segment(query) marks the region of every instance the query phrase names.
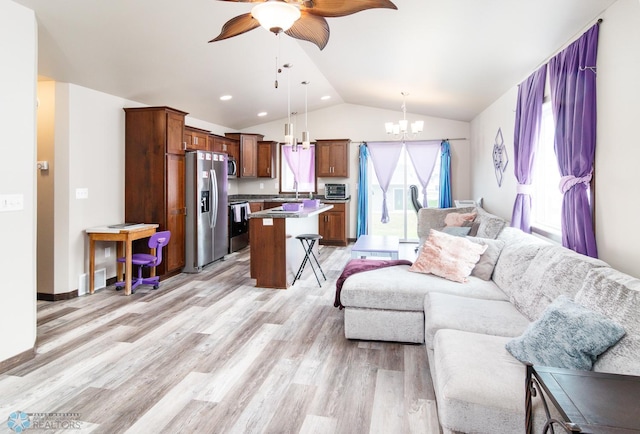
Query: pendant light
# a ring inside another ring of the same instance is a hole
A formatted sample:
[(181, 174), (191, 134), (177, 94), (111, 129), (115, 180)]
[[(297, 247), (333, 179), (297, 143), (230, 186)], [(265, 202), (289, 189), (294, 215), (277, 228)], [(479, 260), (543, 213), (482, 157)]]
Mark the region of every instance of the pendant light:
[(294, 136), (293, 125), (291, 122), (290, 91), (290, 68), (292, 68), (292, 64), (288, 63), (282, 66), (288, 70), (289, 70), (288, 74), (287, 91), (287, 104), (288, 102), (287, 111), (288, 120), (285, 125), (284, 134), (284, 145), (294, 145)]
[(308, 81), (303, 81), (301, 84), (305, 86), (305, 129), (302, 133), (302, 149), (307, 151), (310, 147), (310, 135), (308, 129), (308, 109), (307, 104), (308, 100), (307, 87), (310, 82)]

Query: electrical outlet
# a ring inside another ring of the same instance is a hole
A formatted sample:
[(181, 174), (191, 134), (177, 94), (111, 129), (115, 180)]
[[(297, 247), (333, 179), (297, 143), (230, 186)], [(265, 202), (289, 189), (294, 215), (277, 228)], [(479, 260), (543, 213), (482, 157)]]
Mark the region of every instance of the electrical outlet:
[(260, 190), (261, 189), (264, 189), (264, 183), (261, 182), (259, 185)]
[(111, 249), (110, 247), (106, 247), (104, 250), (104, 257), (107, 258), (111, 256)]
[(76, 193), (76, 199), (87, 199), (88, 197), (88, 188), (76, 188), (75, 195)]

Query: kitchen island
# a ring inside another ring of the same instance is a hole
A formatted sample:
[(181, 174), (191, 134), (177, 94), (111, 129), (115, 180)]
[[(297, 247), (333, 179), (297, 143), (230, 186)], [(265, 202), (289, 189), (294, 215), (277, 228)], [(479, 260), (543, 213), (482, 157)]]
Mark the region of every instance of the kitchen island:
[(298, 235), (308, 233), (318, 233), (318, 215), (333, 208), (331, 204), (321, 204), (317, 207), (303, 208), (299, 211), (284, 211), (281, 206), (257, 212), (251, 213), (249, 222), (250, 244), (250, 274), (258, 287), (285, 289), (291, 284), (304, 256), (304, 250), (299, 240), (294, 237)]

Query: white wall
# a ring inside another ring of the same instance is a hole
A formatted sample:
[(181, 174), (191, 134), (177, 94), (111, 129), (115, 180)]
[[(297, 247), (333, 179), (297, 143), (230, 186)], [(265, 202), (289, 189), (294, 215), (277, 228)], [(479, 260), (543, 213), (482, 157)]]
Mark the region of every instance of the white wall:
[(0, 212), (0, 237), (2, 244), (0, 251), (0, 275), (2, 279), (0, 286), (0, 297), (4, 308), (0, 317), (0, 362), (33, 349), (36, 336), (36, 143), (35, 127), (36, 91), (37, 26), (33, 12), (11, 1), (2, 1), (0, 6), (0, 55), (4, 65), (0, 69), (0, 93), (3, 101), (0, 105), (0, 155), (0, 194), (20, 195), (23, 199), (23, 209), (18, 211)]
[[(635, 216), (640, 215), (640, 202), (636, 201), (638, 183), (637, 176), (640, 153), (637, 124), (640, 117), (638, 70), (640, 72), (640, 2), (633, 0), (618, 0), (601, 15), (604, 20), (600, 27), (597, 68), (598, 115), (596, 161), (596, 235), (600, 258), (622, 271), (640, 278), (640, 232), (634, 228)], [(509, 154), (513, 157), (513, 127), (515, 118), (516, 86), (514, 82), (514, 87), (471, 122), (473, 171), (472, 176), (473, 196), (484, 196), (486, 205), (489, 210), (505, 218), (510, 218), (514, 199), (516, 182), (512, 163), (507, 171), (503, 187), (498, 189), (494, 179), (490, 152), (497, 127), (502, 127)], [(551, 58), (556, 53), (548, 53)]]
[[(350, 228), (348, 236), (355, 239), (356, 223), (358, 167), (358, 145), (364, 141), (382, 141), (391, 140), (384, 130), (384, 123), (388, 121), (397, 122), (402, 116), (401, 111), (391, 111), (348, 104), (343, 104), (308, 113), (308, 126), (312, 140), (321, 139), (351, 139), (349, 178), (318, 178), (318, 193), (324, 194), (324, 183), (336, 183), (349, 182), (351, 189), (352, 199), (350, 203)], [(471, 197), (470, 157), (469, 140), (451, 141), (452, 163), (452, 197), (467, 199)], [(408, 112), (407, 117), (410, 121), (421, 119), (425, 121), (424, 132), (419, 135), (417, 139), (470, 138), (470, 127), (469, 123), (412, 114)], [(238, 192), (242, 194), (278, 194), (278, 180), (236, 180)], [(281, 120), (254, 126), (243, 131), (247, 132), (265, 134), (265, 140), (281, 141), (283, 139), (285, 118)], [(298, 138), (302, 129), (303, 116), (299, 115), (297, 124)], [(264, 189), (260, 189), (260, 183), (264, 184)]]

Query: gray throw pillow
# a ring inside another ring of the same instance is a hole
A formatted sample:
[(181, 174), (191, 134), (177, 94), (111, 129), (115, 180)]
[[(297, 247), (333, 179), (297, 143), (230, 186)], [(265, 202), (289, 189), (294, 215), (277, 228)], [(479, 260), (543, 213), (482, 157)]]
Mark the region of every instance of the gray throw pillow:
[(621, 326), (602, 315), (592, 311), (574, 302), (568, 297), (561, 295), (548, 307), (539, 319), (529, 325), (522, 335), (509, 341), (505, 347), (514, 357), (524, 363), (528, 362), (536, 365), (579, 370), (590, 370), (597, 357), (611, 346), (617, 343), (624, 335), (625, 331)]
[(505, 245), (504, 241), (491, 239), (473, 237), (469, 236), (466, 238), (475, 243), (488, 246), (486, 251), (481, 255), (480, 259), (470, 274), (486, 281), (490, 280), (494, 269), (502, 250)]
[(489, 213), (482, 208), (478, 206), (476, 221), (479, 223), (476, 235), (479, 237), (483, 238), (496, 239), (506, 224), (507, 221), (495, 215)]

